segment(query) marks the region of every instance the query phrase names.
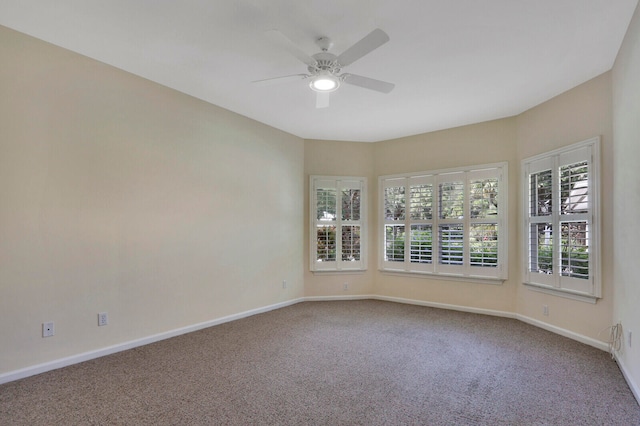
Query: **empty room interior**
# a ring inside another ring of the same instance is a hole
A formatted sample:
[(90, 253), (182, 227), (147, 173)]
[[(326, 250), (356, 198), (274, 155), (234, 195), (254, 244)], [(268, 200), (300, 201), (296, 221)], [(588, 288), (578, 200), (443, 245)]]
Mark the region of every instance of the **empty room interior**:
[[(640, 399), (640, 283), (638, 270), (640, 191), (640, 53), (640, 11), (637, 0), (547, 0), (527, 3), (493, 0), (487, 2), (289, 1), (94, 2), (1, 0), (0, 15), (0, 397), (20, 381), (203, 330), (317, 303), (353, 306), (364, 301), (514, 320), (610, 355), (636, 402)], [(323, 77), (336, 87), (315, 87)]]

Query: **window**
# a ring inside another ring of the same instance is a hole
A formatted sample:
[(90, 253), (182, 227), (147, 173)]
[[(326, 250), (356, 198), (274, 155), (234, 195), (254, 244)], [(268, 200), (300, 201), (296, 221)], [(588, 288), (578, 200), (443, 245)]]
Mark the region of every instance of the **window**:
[(523, 160), (523, 201), (525, 216), (524, 242), (525, 264), (525, 284), (568, 295), (585, 296), (584, 300), (593, 301), (601, 295), (599, 272), (599, 227), (595, 218), (599, 216), (599, 137), (567, 147)]
[(315, 271), (349, 271), (366, 269), (366, 178), (358, 177), (311, 176), (310, 182), (311, 242), (311, 249), (310, 270)]
[(468, 168), (379, 177), (381, 208), (380, 269), (385, 271), (504, 280), (507, 276), (507, 226), (506, 221), (507, 163)]

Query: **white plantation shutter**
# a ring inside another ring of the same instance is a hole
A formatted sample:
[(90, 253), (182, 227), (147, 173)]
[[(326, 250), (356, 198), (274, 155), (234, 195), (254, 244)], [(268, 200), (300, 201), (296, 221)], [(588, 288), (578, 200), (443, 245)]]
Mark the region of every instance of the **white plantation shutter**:
[(415, 176), (407, 179), (409, 208), (408, 222), (409, 228), (408, 255), (409, 270), (414, 271), (433, 271), (433, 246), (434, 182), (433, 176)]
[(406, 178), (385, 180), (381, 187), (383, 195), (381, 199), (383, 204), (383, 209), (382, 214), (384, 225), (384, 238), (383, 261), (388, 269), (393, 269), (404, 270), (404, 255), (406, 247), (406, 207), (407, 203), (406, 196), (406, 190), (407, 182)]
[(315, 271), (338, 271), (361, 270), (366, 268), (366, 237), (365, 228), (366, 210), (366, 178), (354, 177), (310, 176), (310, 193), (311, 231), (310, 270)]
[(450, 274), (465, 274), (465, 194), (467, 190), (465, 185), (466, 177), (466, 172), (455, 172), (453, 173), (444, 173), (438, 176), (437, 180), (438, 222), (438, 271)]
[(433, 271), (433, 207), (434, 203), (433, 188), (433, 175), (405, 177), (385, 179), (382, 186), (383, 196), (384, 237), (383, 264), (383, 269), (405, 271)]
[(596, 220), (596, 214), (599, 210), (598, 182), (599, 178), (599, 137), (524, 160), (523, 169), (525, 225), (525, 240), (526, 266), (524, 283), (549, 290), (585, 297), (591, 302), (600, 297), (599, 258), (599, 226)]
[(466, 211), (468, 215), (469, 227), (468, 233), (469, 243), (469, 269), (471, 275), (492, 276), (501, 274), (500, 268), (504, 268), (503, 264), (499, 262), (503, 248), (502, 243), (505, 239), (502, 234), (506, 232), (506, 207), (505, 203), (506, 185), (503, 181), (505, 172), (494, 168), (482, 170), (476, 170), (469, 172), (467, 176), (468, 194), (468, 207)]
[(379, 181), (382, 224), (380, 265), (382, 270), (413, 273), (422, 273), (502, 280), (506, 278), (506, 202), (506, 163), (472, 168), (380, 177)]

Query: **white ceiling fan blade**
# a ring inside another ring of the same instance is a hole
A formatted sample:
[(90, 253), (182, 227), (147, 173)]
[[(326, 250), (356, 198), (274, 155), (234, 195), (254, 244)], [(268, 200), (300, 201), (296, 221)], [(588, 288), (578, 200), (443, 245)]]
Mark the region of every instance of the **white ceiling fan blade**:
[(316, 101), (316, 108), (325, 108), (329, 107), (330, 93), (331, 92), (317, 92)]
[(382, 45), (390, 40), (389, 36), (381, 29), (376, 29), (338, 56), (337, 60), (340, 65), (345, 66), (354, 62)]
[(259, 86), (267, 86), (275, 84), (284, 83), (291, 81), (305, 79), (311, 76), (307, 74), (293, 74), (295, 75), (290, 75), (271, 78), (253, 81), (251, 82)]
[(316, 66), (316, 60), (314, 59), (299, 48), (296, 44), (283, 34), (279, 31), (274, 29), (266, 32), (266, 36), (272, 43), (277, 45), (284, 49), (304, 63), (310, 66)]
[(358, 75), (350, 74), (343, 74), (341, 77), (345, 83), (361, 87), (383, 93), (388, 93), (392, 91), (395, 86), (395, 84), (362, 76)]

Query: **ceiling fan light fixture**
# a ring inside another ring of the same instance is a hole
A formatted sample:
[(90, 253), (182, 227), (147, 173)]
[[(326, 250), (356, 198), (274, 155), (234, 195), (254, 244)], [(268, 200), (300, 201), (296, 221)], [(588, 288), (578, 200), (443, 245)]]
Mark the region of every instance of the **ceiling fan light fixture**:
[(340, 85), (340, 79), (334, 75), (326, 71), (321, 71), (319, 74), (313, 77), (309, 85), (311, 89), (317, 92), (330, 92), (334, 91), (338, 89)]

